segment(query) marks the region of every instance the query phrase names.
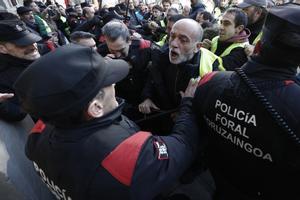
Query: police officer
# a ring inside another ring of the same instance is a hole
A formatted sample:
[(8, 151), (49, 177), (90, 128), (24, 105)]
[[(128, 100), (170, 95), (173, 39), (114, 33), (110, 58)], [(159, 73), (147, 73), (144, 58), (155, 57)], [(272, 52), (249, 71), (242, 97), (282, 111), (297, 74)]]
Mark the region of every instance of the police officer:
[(191, 97), (198, 83), (190, 82), (194, 88), (185, 92), (179, 118), (170, 136), (166, 137), (153, 136), (150, 132), (139, 131), (138, 127), (121, 114), (124, 100), (116, 100), (114, 85), (128, 74), (129, 68), (128, 64), (122, 60), (103, 59), (94, 49), (71, 44), (60, 48), (42, 57), (28, 68), (15, 83), (16, 93), (19, 97), (25, 110), (43, 120), (36, 123), (28, 140), (26, 150), (28, 158), (32, 160), (37, 172), (52, 192), (59, 199), (87, 200), (106, 199), (114, 200), (121, 199), (151, 199), (159, 193), (167, 190), (189, 165), (196, 153), (197, 141), (197, 128), (193, 126), (194, 119), (191, 113)]
[[(3, 93), (14, 93), (13, 84), (17, 78), (27, 67), (30, 64), (35, 60), (39, 58), (40, 56), (36, 42), (40, 41), (42, 38), (32, 33), (27, 30), (25, 24), (21, 20), (17, 19), (10, 19), (0, 20), (0, 62), (0, 91)], [(18, 100), (15, 96), (13, 98), (0, 104), (0, 119), (8, 121), (20, 121), (27, 115), (20, 109)]]
[(300, 199), (300, 192), (297, 183), (300, 177), (300, 155), (299, 151), (300, 125), (300, 107), (296, 100), (300, 94), (300, 86), (294, 82), (297, 67), (300, 63), (300, 25), (299, 21), (300, 13), (300, 4), (289, 3), (272, 9), (267, 17), (263, 30), (263, 34), (259, 53), (250, 60), (240, 69), (235, 72), (214, 72), (209, 74), (202, 79), (196, 92), (194, 104), (199, 126), (208, 137), (208, 144), (204, 151), (206, 155), (208, 165), (216, 182), (217, 194), (217, 199), (237, 199), (241, 200), (248, 199)]
[(111, 21), (105, 25), (102, 29), (103, 34), (106, 42), (98, 46), (98, 52), (103, 56), (107, 56), (113, 58), (117, 58), (122, 59), (127, 61), (131, 66), (129, 73), (123, 80), (116, 85), (116, 91), (119, 97), (126, 99), (126, 106), (124, 112), (126, 116), (133, 120), (139, 119), (143, 117), (138, 111), (137, 106), (142, 101), (141, 96), (142, 91), (148, 76), (148, 66), (151, 61), (153, 52), (153, 47), (150, 42), (151, 41), (140, 39), (134, 40), (131, 38), (129, 30), (125, 24), (119, 21)]

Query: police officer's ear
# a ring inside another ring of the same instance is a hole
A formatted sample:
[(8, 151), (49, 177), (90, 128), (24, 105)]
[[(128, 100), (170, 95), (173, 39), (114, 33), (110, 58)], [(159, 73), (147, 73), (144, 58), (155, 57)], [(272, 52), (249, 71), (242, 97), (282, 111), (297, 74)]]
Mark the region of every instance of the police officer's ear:
[(88, 107), (88, 108), (87, 112), (90, 117), (94, 118), (98, 118), (103, 116), (104, 115), (103, 106), (102, 102), (97, 99), (95, 99), (91, 101)]
[(0, 53), (4, 54), (8, 54), (8, 51), (5, 45), (1, 43), (0, 44)]

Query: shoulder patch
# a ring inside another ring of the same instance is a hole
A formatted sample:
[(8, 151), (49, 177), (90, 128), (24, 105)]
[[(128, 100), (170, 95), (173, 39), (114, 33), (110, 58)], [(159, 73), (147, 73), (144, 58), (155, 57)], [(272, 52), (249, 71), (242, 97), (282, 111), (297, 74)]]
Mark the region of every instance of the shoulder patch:
[(151, 46), (151, 42), (149, 40), (141, 39), (140, 42), (140, 49), (150, 48), (149, 47)]
[(46, 127), (46, 126), (42, 120), (38, 120), (30, 132), (31, 133), (42, 133), (42, 132)]
[(284, 83), (286, 86), (291, 84), (296, 83), (292, 80), (285, 80)]
[(98, 39), (99, 44), (100, 43), (104, 43), (106, 41), (104, 35), (101, 35)]
[(198, 85), (199, 86), (203, 85), (210, 81), (217, 72), (215, 71), (210, 73), (209, 73), (203, 76), (203, 77), (200, 81)]
[(114, 177), (123, 184), (127, 186), (130, 186), (135, 167), (140, 153), (144, 144), (149, 137), (151, 136), (151, 132), (146, 132), (140, 131), (125, 140), (121, 143), (102, 161), (101, 165)]
[(157, 155), (158, 160), (165, 160), (169, 159), (168, 154), (168, 150), (166, 144), (161, 140), (155, 139), (153, 143), (156, 149)]

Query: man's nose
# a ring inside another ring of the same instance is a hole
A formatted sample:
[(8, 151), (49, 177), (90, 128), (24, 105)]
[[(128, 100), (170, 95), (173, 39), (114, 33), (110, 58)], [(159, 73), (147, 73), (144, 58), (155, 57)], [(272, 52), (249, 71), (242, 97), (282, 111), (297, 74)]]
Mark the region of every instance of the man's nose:
[(174, 48), (177, 47), (178, 47), (178, 40), (179, 39), (175, 38), (171, 40), (170, 41), (170, 46)]

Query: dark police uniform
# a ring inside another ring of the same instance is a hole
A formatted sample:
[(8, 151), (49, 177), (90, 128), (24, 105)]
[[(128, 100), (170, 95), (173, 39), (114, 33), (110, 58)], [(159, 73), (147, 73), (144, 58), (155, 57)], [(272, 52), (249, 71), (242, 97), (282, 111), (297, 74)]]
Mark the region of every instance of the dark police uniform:
[[(26, 46), (31, 45), (42, 39), (40, 37), (29, 32), (26, 28), (25, 24), (21, 20), (15, 19), (10, 19), (4, 20), (4, 19), (0, 21), (0, 42), (6, 43), (9, 42), (19, 46)], [(0, 92), (14, 93), (13, 84), (17, 78), (33, 61), (29, 60), (22, 59), (11, 55), (5, 54), (0, 53)], [(17, 97), (14, 97), (1, 103), (0, 104), (0, 119), (8, 121), (19, 121), (23, 119), (26, 115), (20, 107)]]
[[(138, 119), (144, 116), (140, 113), (139, 113), (137, 108), (138, 104), (142, 102), (141, 95), (142, 91), (145, 85), (148, 75), (148, 66), (151, 62), (153, 54), (157, 51), (155, 46), (150, 43), (150, 41), (141, 39), (142, 40), (132, 40), (129, 49), (128, 56), (123, 59), (130, 63), (132, 67), (129, 73), (125, 79), (116, 84), (116, 92), (118, 96), (126, 100), (129, 105), (125, 106), (124, 114), (133, 120)], [(108, 48), (106, 44), (102, 44), (98, 46), (98, 51), (101, 55), (105, 57), (106, 55), (110, 53)]]
[[(117, 84), (116, 87), (117, 95), (122, 98), (126, 99), (129, 103), (134, 105), (138, 105), (141, 101), (140, 95), (143, 88), (148, 75), (148, 70), (147, 68), (152, 58), (152, 52), (151, 45), (150, 41), (146, 40), (133, 40), (129, 48), (128, 56), (126, 58), (122, 58), (131, 64), (132, 66), (129, 73), (127, 77)], [(106, 44), (102, 44), (98, 46), (98, 51), (104, 58), (108, 54), (110, 54), (109, 50)]]
[[(125, 71), (120, 65), (126, 65), (126, 62), (118, 60), (106, 60), (91, 48), (74, 45), (66, 45), (46, 55), (33, 64), (17, 81), (15, 85), (16, 91), (26, 111), (49, 122), (45, 123), (39, 121), (32, 130), (27, 142), (26, 153), (29, 159), (33, 161), (36, 171), (52, 192), (58, 199), (87, 200), (107, 199), (111, 200), (128, 199), (150, 199), (169, 188), (189, 166), (197, 152), (198, 130), (193, 124), (194, 118), (191, 110), (192, 98), (183, 98), (180, 114), (171, 135), (166, 137), (154, 136), (148, 132), (139, 131), (136, 125), (121, 114), (124, 103), (121, 99), (118, 107), (101, 117), (75, 123), (70, 123), (66, 120), (70, 112), (81, 111), (96, 96), (100, 89), (117, 81), (126, 76), (128, 72), (128, 65)], [(66, 57), (70, 58), (62, 60)]]
[[(202, 129), (202, 133), (207, 133), (208, 144), (204, 150), (208, 165), (215, 180), (217, 191), (217, 199), (299, 199), (300, 193), (297, 183), (300, 177), (300, 154), (299, 150), (300, 124), (300, 104), (295, 102), (300, 93), (300, 87), (295, 81), (295, 70), (297, 65), (276, 66), (263, 64), (269, 62), (261, 57), (255, 57), (246, 63), (239, 72), (214, 72), (205, 76), (197, 90), (194, 104), (199, 123)], [(290, 13), (292, 17), (299, 16), (299, 7), (292, 6), (275, 8), (272, 15), (280, 18), (282, 13)], [(258, 90), (253, 89), (254, 84)], [(285, 57), (280, 58), (285, 62)]]
[(154, 136), (147, 132), (139, 131), (135, 124), (122, 115), (120, 107), (108, 115), (102, 118), (88, 122), (80, 126), (68, 129), (59, 128), (55, 128), (45, 125), (41, 122), (37, 123), (28, 139), (26, 150), (26, 154), (30, 160), (34, 162), (35, 169), (52, 192), (59, 199), (70, 198), (74, 200), (79, 199), (90, 200), (107, 199), (113, 200), (124, 199), (151, 199), (160, 192), (166, 191), (187, 168), (196, 152), (195, 140), (197, 139), (197, 128), (188, 130), (188, 128), (193, 128), (190, 124), (193, 119), (189, 116), (191, 104), (191, 100), (185, 100), (182, 109), (182, 114), (176, 125), (177, 126), (170, 137), (164, 137)]

